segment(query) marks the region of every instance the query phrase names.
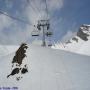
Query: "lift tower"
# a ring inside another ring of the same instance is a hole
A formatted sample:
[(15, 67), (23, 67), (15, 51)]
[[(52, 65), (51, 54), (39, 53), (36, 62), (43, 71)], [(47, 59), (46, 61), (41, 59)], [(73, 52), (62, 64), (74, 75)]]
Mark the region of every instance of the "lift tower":
[[(52, 36), (52, 32), (50, 30), (50, 25), (49, 20), (38, 20), (38, 24), (34, 27), (37, 28), (32, 32), (32, 36), (37, 36), (42, 35), (42, 46), (46, 46), (46, 37), (51, 37)], [(47, 46), (52, 46), (50, 44)]]
[[(42, 35), (42, 46), (46, 46), (46, 37), (50, 37), (49, 38), (52, 36), (52, 32), (50, 30), (50, 22), (48, 18), (49, 18), (48, 13), (47, 3), (46, 0), (44, 0), (45, 2), (46, 9), (45, 7), (46, 19), (44, 16), (44, 19), (38, 20), (37, 25), (35, 25), (36, 31), (35, 29), (32, 33), (32, 36), (37, 36)], [(51, 46), (51, 44), (47, 45), (50, 46)]]
[(42, 29), (42, 46), (46, 46), (45, 36), (46, 36), (48, 31), (50, 27), (49, 20), (39, 20), (37, 26), (37, 28), (40, 32)]

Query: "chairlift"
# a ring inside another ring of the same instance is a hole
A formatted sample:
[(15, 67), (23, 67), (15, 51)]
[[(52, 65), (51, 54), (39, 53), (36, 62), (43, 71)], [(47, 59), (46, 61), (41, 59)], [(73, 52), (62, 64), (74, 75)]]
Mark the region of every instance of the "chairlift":
[(47, 24), (47, 30), (49, 30), (50, 26), (50, 24)]
[(53, 46), (51, 45), (53, 44), (48, 44), (49, 47)]
[(47, 37), (49, 37), (53, 34), (52, 33), (51, 31), (47, 31), (46, 34)]
[(37, 27), (38, 30), (41, 30), (41, 26), (40, 28), (41, 25), (38, 24)]
[(39, 32), (37, 31), (32, 31), (31, 35), (34, 36), (39, 36)]

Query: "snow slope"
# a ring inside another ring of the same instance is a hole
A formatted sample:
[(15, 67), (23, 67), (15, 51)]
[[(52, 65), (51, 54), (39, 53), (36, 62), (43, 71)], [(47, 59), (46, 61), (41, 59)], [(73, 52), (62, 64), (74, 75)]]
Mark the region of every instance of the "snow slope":
[[(24, 77), (20, 80), (18, 81), (17, 82), (15, 78), (17, 75), (11, 77), (7, 79), (7, 75), (10, 74), (11, 68), (11, 63), (12, 59), (15, 54), (16, 53), (12, 53), (10, 54), (5, 56), (1, 56), (0, 59), (0, 87), (10, 87), (10, 88), (14, 87), (18, 87), (18, 90), (90, 90), (90, 57), (88, 56), (80, 55), (60, 50), (56, 50), (48, 48), (37, 46), (31, 45), (27, 45), (30, 47), (27, 50), (27, 57), (26, 57), (24, 62), (22, 63), (27, 63), (29, 72), (24, 75), (21, 75)], [(7, 90), (6, 88), (5, 90)]]
[(18, 48), (18, 46), (6, 45), (0, 45), (0, 56), (4, 56), (16, 51)]
[(79, 30), (76, 35), (77, 36), (75, 36), (66, 42), (64, 43), (58, 43), (51, 47), (55, 49), (60, 49), (68, 51), (77, 53), (81, 54), (88, 55), (90, 56), (90, 25), (87, 25), (86, 24), (82, 25), (79, 29)]

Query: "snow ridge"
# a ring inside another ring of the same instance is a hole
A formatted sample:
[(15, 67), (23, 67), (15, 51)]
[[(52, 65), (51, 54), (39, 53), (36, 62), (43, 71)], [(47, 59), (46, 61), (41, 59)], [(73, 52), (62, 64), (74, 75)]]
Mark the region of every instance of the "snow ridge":
[(76, 35), (72, 38), (66, 42), (64, 43), (59, 42), (61, 43), (57, 43), (53, 46), (51, 47), (55, 49), (60, 49), (72, 52), (80, 54), (89, 55), (90, 57), (90, 25), (84, 24), (79, 28), (79, 29)]

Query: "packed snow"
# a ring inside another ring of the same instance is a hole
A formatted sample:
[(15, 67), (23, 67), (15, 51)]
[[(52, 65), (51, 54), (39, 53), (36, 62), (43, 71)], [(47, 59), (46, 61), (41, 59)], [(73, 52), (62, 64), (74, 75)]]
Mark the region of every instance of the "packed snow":
[(0, 45), (0, 56), (4, 56), (16, 51), (17, 50), (19, 46), (18, 46), (14, 45), (16, 46), (12, 45), (14, 46), (10, 45)]
[[(90, 90), (90, 58), (89, 56), (79, 55), (74, 53), (70, 53), (66, 51), (61, 50), (57, 50), (49, 48), (33, 45), (28, 45), (28, 48), (26, 53), (27, 57), (23, 60), (22, 66), (25, 64), (27, 64), (28, 68), (28, 72), (27, 73), (23, 75), (20, 73), (13, 76), (10, 76), (8, 79), (7, 76), (12, 70), (12, 63), (11, 63), (14, 56), (15, 56), (15, 52), (14, 52), (13, 51), (17, 50), (12, 46), (14, 48), (9, 50), (11, 51), (9, 52), (13, 52), (13, 53), (8, 54), (3, 56), (0, 56), (0, 88), (5, 88), (9, 87), (10, 88), (17, 87), (17, 89), (10, 89), (13, 90)], [(18, 81), (16, 79), (17, 76), (22, 76), (23, 78)], [(3, 89), (6, 90), (8, 89)]]

